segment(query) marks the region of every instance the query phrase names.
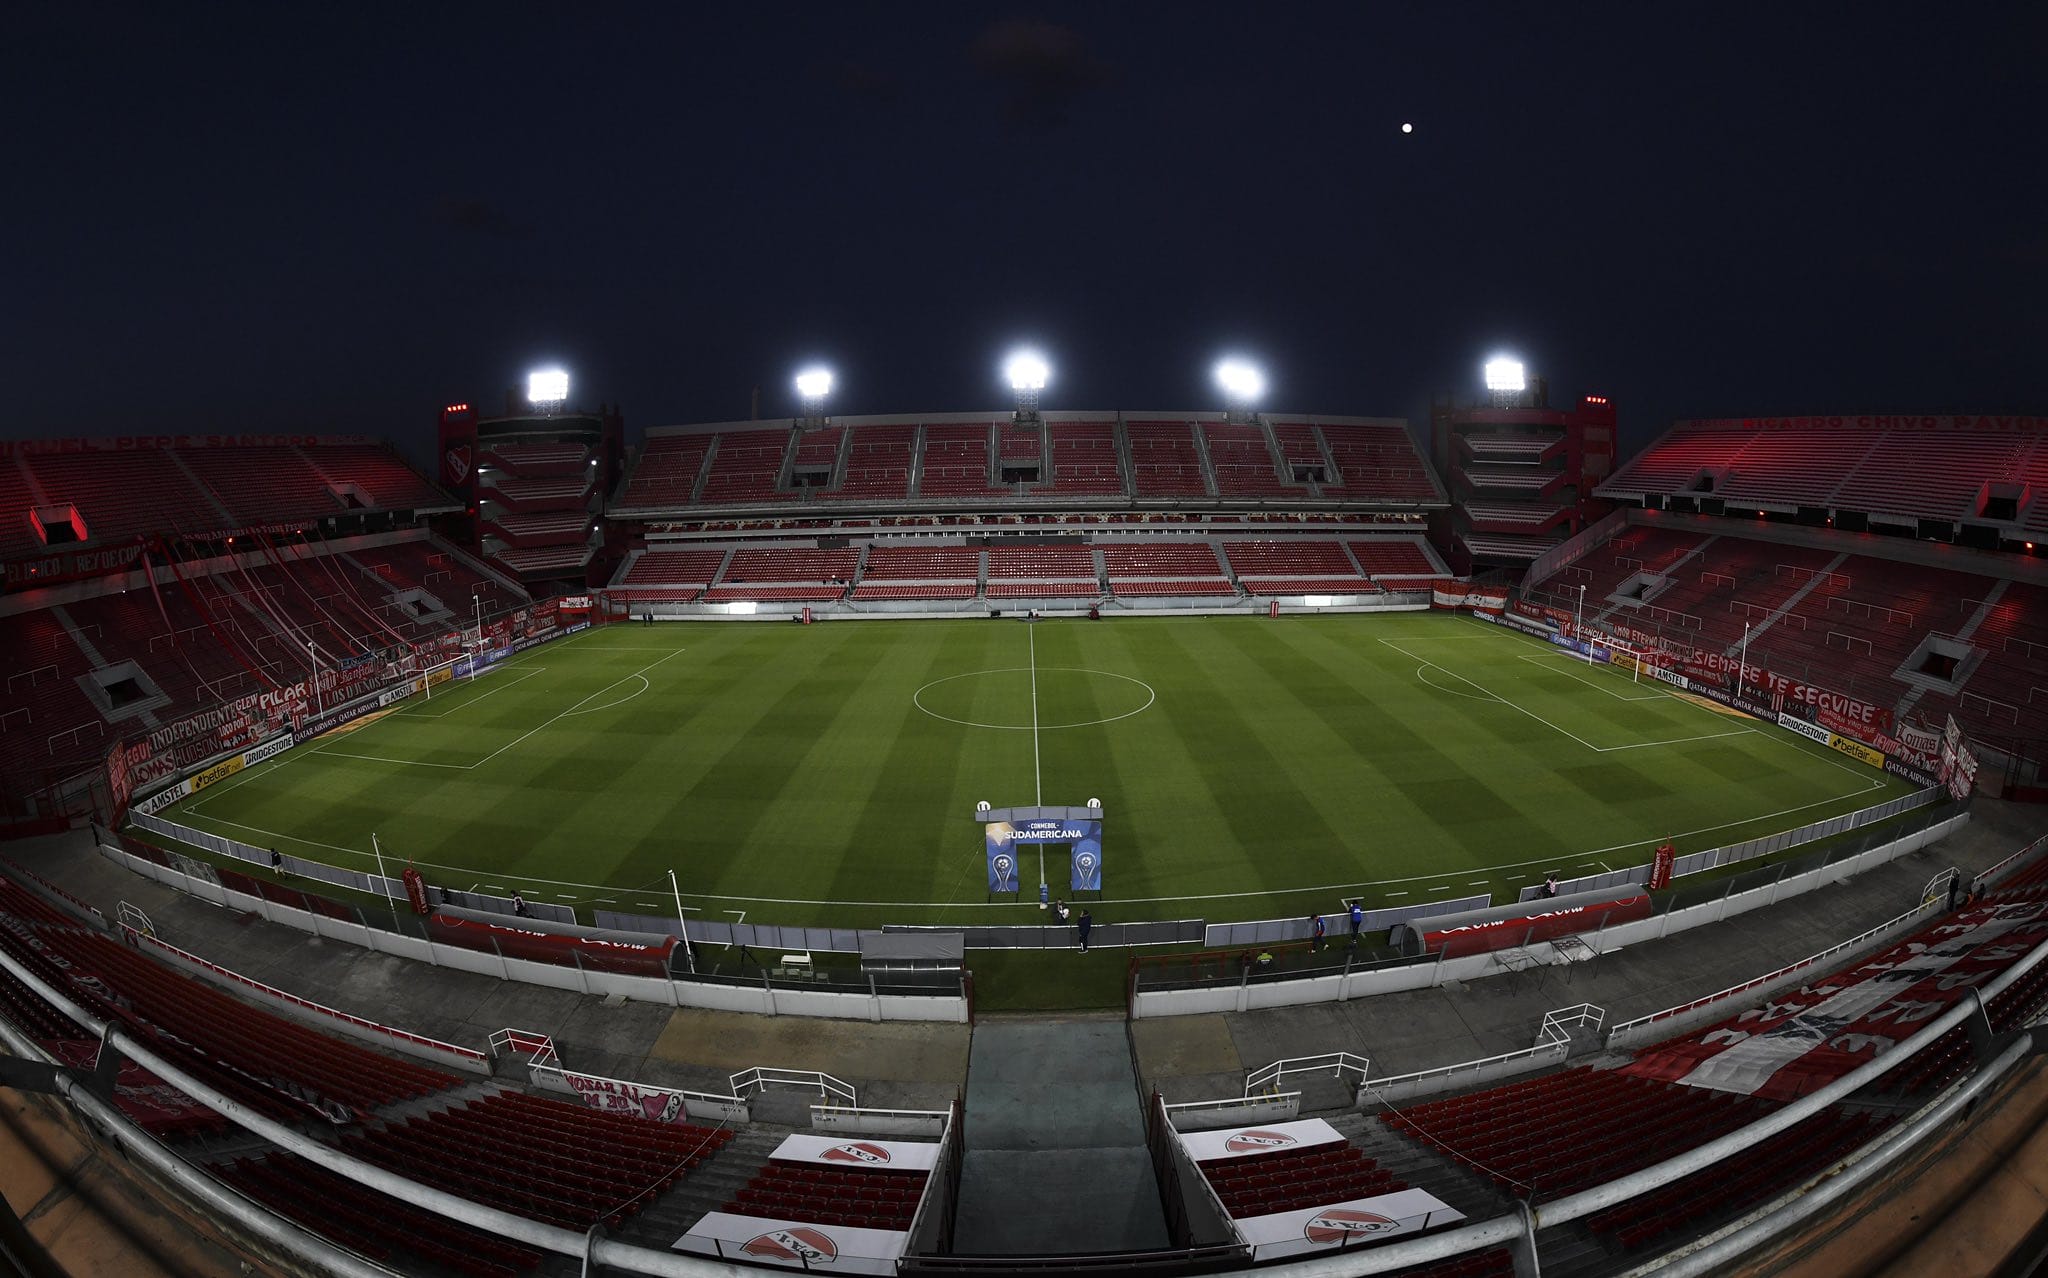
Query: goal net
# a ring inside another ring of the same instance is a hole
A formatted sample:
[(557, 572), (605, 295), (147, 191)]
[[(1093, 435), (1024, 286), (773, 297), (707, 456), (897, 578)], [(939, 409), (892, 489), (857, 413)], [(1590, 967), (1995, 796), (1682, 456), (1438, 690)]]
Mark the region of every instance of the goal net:
[(1632, 682), (1640, 682), (1646, 672), (1655, 679), (1655, 670), (1667, 660), (1664, 654), (1655, 649), (1634, 646), (1618, 640), (1602, 638), (1588, 641), (1588, 652), (1584, 654), (1572, 653), (1586, 662), (1607, 664), (1628, 674)]

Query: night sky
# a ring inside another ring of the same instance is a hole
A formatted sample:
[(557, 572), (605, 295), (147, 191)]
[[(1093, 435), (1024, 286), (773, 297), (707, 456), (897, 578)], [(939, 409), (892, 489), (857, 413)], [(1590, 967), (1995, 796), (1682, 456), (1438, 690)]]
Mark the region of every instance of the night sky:
[(2048, 412), (2048, 218), (2042, 5), (1381, 4), (196, 6), (63, 3), (9, 14), (2, 362), (18, 400), (0, 419), (12, 438), (88, 433), (364, 431), (424, 453), (439, 404), (471, 398), (493, 409), (528, 366), (556, 360), (572, 370), (577, 404), (621, 403), (630, 427), (745, 417), (756, 384), (765, 416), (792, 412), (791, 373), (812, 357), (838, 368), (837, 413), (1003, 408), (1003, 350), (1030, 339), (1054, 362), (1046, 408), (1220, 408), (1209, 369), (1224, 352), (1262, 360), (1276, 410), (1423, 417), (1432, 392), (1475, 393), (1484, 355), (1511, 349), (1552, 382), (1553, 396), (1613, 395), (1632, 444), (1681, 416), (1887, 411)]

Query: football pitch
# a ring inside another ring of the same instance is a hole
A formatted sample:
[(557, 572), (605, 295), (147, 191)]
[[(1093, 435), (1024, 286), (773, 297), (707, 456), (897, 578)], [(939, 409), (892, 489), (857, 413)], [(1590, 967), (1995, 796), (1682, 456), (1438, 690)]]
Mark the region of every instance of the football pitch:
[[(1098, 919), (1256, 919), (1332, 911), (1349, 894), (1376, 905), (1465, 896), (1642, 862), (1665, 837), (1684, 852), (1768, 833), (1879, 802), (1908, 786), (1824, 747), (1499, 627), (1441, 614), (1170, 618), (614, 625), (538, 647), (256, 766), (163, 814), (182, 823), (333, 864), (373, 870), (373, 832), (393, 873), (409, 859), (436, 884), (609, 909), (673, 915), (669, 871), (696, 917), (784, 924), (1038, 921), (1036, 849), (1020, 848), (1024, 893), (989, 899), (976, 806), (1104, 804), (1104, 889)], [(1053, 896), (1068, 896), (1065, 850), (1044, 857)]]

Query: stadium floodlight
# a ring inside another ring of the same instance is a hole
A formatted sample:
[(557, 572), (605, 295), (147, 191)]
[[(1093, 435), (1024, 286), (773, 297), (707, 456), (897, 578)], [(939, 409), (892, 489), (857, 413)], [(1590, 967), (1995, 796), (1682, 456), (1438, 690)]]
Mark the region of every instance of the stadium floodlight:
[(795, 377), (795, 385), (802, 402), (803, 421), (807, 425), (815, 426), (824, 424), (824, 402), (832, 390), (834, 377), (830, 370), (821, 366), (813, 366), (800, 371)]
[(1005, 375), (1016, 398), (1015, 418), (1020, 421), (1035, 419), (1038, 411), (1039, 396), (1049, 380), (1049, 364), (1037, 351), (1026, 349), (1013, 353), (1005, 363)]
[(1239, 359), (1226, 359), (1216, 367), (1216, 379), (1228, 396), (1234, 401), (1250, 402), (1258, 399), (1265, 392), (1265, 379), (1261, 370), (1247, 361)]
[(1521, 361), (1507, 356), (1495, 356), (1484, 364), (1484, 380), (1496, 407), (1511, 407), (1517, 405), (1526, 387), (1525, 367)]
[(557, 368), (531, 371), (528, 376), (528, 398), (531, 405), (544, 410), (565, 403), (568, 397), (569, 381), (567, 372)]

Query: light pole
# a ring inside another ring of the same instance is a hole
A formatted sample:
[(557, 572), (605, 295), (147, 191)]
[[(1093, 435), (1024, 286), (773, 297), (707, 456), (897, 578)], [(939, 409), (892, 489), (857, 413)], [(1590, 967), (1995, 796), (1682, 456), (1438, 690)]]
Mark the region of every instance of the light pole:
[(483, 650), (484, 637), (481, 616), (481, 594), (473, 594), (473, 601), (476, 625), (476, 638), (470, 662), (471, 667), (469, 678), (473, 681)]
[(1750, 635), (1751, 623), (1746, 621), (1740, 650), (1738, 680), (1736, 692), (1739, 697), (1746, 686), (1746, 650)]
[(1579, 594), (1577, 606), (1575, 612), (1575, 621), (1574, 638), (1582, 637), (1583, 631), (1583, 608), (1587, 584), (1581, 583), (1578, 588)]
[(317, 651), (315, 642), (309, 639), (307, 643), (311, 676), (316, 704), (316, 718), (324, 713), (322, 702), (317, 659)]

